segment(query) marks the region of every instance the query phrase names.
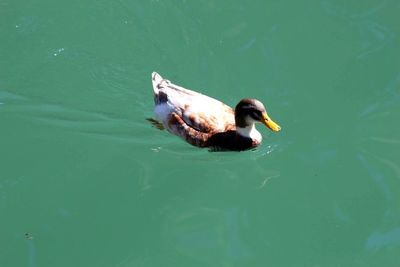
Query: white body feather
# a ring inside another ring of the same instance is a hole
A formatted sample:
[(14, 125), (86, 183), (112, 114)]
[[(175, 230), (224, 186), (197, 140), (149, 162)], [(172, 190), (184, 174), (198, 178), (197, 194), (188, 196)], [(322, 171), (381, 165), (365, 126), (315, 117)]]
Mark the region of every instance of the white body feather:
[(252, 138), (250, 139), (256, 140), (261, 143), (262, 139), (262, 135), (260, 133), (256, 128), (254, 122), (250, 125), (244, 128), (237, 127), (236, 130), (239, 134), (245, 137)]
[(202, 119), (199, 117), (206, 117), (211, 119), (215, 124), (215, 131), (221, 131), (225, 130), (226, 121), (234, 123), (234, 115), (227, 117), (220, 118), (217, 114), (226, 114), (227, 110), (231, 110), (231, 108), (220, 101), (194, 91), (186, 89), (177, 85), (173, 84), (169, 81), (164, 79), (157, 73), (153, 72), (152, 76), (153, 88), (156, 95), (163, 91), (168, 97), (168, 101), (156, 105), (154, 111), (156, 116), (159, 121), (163, 122), (164, 127), (173, 111), (187, 122), (192, 115), (200, 115), (195, 118), (198, 119)]

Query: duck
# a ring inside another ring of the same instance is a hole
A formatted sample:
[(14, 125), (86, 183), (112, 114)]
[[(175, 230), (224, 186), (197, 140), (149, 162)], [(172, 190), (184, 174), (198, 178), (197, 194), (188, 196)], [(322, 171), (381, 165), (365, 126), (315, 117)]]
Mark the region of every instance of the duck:
[(254, 148), (260, 145), (262, 141), (262, 136), (255, 126), (255, 124), (260, 123), (264, 125), (274, 132), (279, 132), (282, 128), (269, 117), (263, 104), (258, 99), (248, 98), (241, 99), (234, 109), (218, 100), (195, 91), (174, 84), (154, 71), (151, 76), (154, 95), (154, 101), (155, 105), (154, 112), (156, 117), (155, 122), (158, 122), (171, 133), (181, 138), (193, 146), (204, 148), (208, 148), (212, 151), (242, 151)]

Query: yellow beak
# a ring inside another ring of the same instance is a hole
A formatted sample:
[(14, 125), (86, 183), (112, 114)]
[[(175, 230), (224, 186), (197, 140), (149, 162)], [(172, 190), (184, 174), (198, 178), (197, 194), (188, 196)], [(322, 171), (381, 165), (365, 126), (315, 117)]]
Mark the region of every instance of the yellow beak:
[(262, 114), (262, 118), (261, 122), (266, 126), (273, 131), (277, 132), (281, 130), (281, 128), (278, 124), (271, 120), (267, 114), (268, 113), (264, 113)]

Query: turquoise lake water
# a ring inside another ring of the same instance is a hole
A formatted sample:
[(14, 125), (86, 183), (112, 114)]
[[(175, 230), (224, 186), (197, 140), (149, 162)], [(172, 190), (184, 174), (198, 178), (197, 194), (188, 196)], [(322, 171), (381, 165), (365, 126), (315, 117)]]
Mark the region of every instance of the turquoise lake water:
[[(392, 0), (342, 1), (336, 0), (304, 1), (128, 1), (22, 1), (0, 0), (0, 266), (56, 267), (71, 266), (156, 267), (302, 266), (309, 267), (400, 266), (400, 2)], [(214, 97), (233, 107), (244, 96), (261, 99), (273, 119), (283, 127), (278, 134), (258, 126), (264, 138), (262, 145), (255, 150), (237, 153), (212, 153), (189, 145), (175, 136), (154, 127), (145, 120), (153, 115), (151, 71), (156, 71), (175, 83)]]

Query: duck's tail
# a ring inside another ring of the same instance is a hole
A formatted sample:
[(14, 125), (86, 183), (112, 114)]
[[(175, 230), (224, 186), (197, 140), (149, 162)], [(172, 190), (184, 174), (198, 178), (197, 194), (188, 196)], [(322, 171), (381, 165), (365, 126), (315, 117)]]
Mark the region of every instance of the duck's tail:
[(152, 75), (152, 82), (154, 94), (158, 94), (160, 89), (170, 84), (170, 81), (169, 81), (165, 79), (160, 75), (156, 72), (153, 72)]
[(159, 90), (161, 89), (168, 85), (170, 83), (168, 80), (161, 78), (163, 77), (156, 72), (153, 72), (152, 75), (152, 82), (154, 94), (154, 98), (155, 104), (158, 104), (166, 102), (168, 99), (168, 98), (165, 92)]
[(154, 94), (158, 94), (159, 90), (159, 85), (161, 82), (163, 78), (156, 72), (153, 72), (151, 78), (152, 76), (152, 82)]

